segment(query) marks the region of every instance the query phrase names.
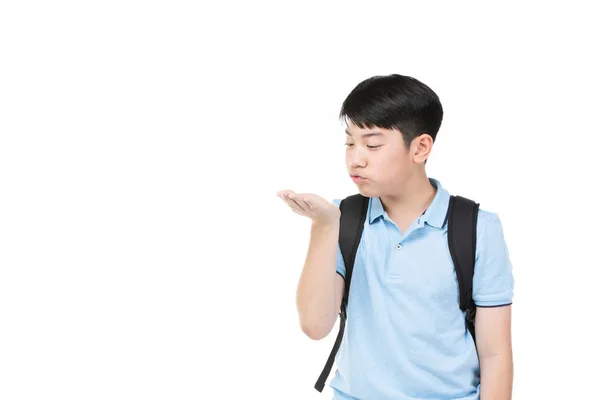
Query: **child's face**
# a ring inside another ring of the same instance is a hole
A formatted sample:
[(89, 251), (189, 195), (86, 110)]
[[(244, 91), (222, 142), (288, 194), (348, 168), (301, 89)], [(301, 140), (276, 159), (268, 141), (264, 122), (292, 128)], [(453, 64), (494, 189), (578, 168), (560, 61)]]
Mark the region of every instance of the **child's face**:
[(352, 177), (361, 194), (368, 197), (392, 196), (401, 193), (405, 184), (417, 171), (423, 160), (418, 155), (418, 146), (412, 146), (407, 150), (402, 135), (398, 130), (390, 130), (378, 128), (371, 129), (367, 128), (361, 128), (351, 123), (347, 127), (347, 136), (346, 165), (350, 176), (358, 175), (359, 177)]

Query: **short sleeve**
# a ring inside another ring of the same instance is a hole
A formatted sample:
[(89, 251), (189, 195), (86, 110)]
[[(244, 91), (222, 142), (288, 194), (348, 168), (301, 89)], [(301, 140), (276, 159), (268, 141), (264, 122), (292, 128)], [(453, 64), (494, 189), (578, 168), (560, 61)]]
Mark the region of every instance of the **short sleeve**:
[(499, 218), (495, 213), (484, 213), (487, 217), (483, 222), (480, 233), (478, 231), (477, 241), (476, 258), (473, 282), (473, 299), (476, 305), (482, 307), (489, 307), (507, 305), (512, 304), (514, 283), (512, 263), (509, 256), (509, 252), (505, 240), (502, 224)]
[[(340, 247), (338, 242), (337, 248), (336, 265), (336, 272), (342, 276), (345, 280), (345, 271), (346, 271), (344, 262)], [(338, 208), (341, 202), (341, 199), (334, 199), (332, 203), (338, 206)]]

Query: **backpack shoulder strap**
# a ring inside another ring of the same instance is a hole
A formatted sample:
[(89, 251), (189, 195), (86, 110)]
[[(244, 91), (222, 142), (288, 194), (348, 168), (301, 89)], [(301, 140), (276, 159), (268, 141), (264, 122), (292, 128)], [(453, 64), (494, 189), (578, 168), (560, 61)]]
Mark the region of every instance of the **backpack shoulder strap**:
[(341, 214), (340, 218), (339, 235), (338, 241), (345, 266), (345, 287), (340, 310), (340, 318), (339, 331), (332, 349), (325, 366), (322, 371), (315, 385), (317, 391), (322, 392), (326, 381), (331, 371), (335, 358), (343, 337), (347, 315), (347, 309), (350, 286), (357, 250), (359, 246), (363, 231), (369, 202), (369, 198), (365, 197), (360, 194), (356, 194), (343, 199), (340, 203), (340, 210)]
[(460, 309), (466, 313), (466, 325), (475, 343), (475, 333), (474, 324), (476, 307), (472, 298), (473, 280), (475, 261), (477, 222), (479, 208), (479, 204), (469, 199), (459, 196), (451, 196), (448, 211), (448, 241), (450, 253), (453, 261), (458, 281), (460, 297)]
[(348, 197), (340, 203), (340, 210), (341, 212), (339, 238), (338, 240), (345, 267), (345, 290), (342, 302), (342, 308), (341, 313), (345, 316), (346, 308), (348, 300), (350, 284), (357, 252), (362, 236), (368, 208), (369, 198), (357, 194)]

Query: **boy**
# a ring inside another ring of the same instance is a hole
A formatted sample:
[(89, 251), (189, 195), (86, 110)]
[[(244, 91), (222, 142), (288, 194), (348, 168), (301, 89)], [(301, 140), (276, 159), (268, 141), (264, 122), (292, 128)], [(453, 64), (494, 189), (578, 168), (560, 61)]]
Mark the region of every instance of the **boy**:
[[(345, 119), (347, 141), (346, 162), (349, 175), (362, 195), (370, 198), (364, 229), (356, 257), (350, 288), (346, 330), (336, 358), (338, 369), (330, 384), (336, 399), (396, 400), (415, 399), (507, 400), (512, 398), (513, 366), (511, 336), (511, 309), (513, 290), (512, 270), (500, 220), (496, 214), (480, 209), (477, 222), (476, 258), (472, 297), (477, 307), (475, 322), (476, 344), (465, 326), (465, 315), (459, 308), (458, 284), (447, 240), (447, 212), (450, 195), (437, 180), (426, 177), (425, 166), (443, 118), (443, 110), (438, 97), (428, 86), (410, 76), (395, 75), (376, 76), (359, 83), (344, 101), (339, 117)], [(345, 266), (338, 243), (340, 217), (339, 200), (329, 202), (314, 194), (299, 194), (286, 190), (277, 193), (294, 211), (312, 219), (309, 248), (297, 289), (297, 307), (302, 331), (312, 339), (319, 340), (327, 336), (335, 324), (344, 291)]]

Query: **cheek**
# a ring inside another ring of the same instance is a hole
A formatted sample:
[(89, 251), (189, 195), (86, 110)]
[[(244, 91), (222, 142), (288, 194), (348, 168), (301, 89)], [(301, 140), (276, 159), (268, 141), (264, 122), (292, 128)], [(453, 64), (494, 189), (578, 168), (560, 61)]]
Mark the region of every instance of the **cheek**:
[(394, 181), (402, 180), (408, 173), (410, 165), (409, 165), (407, 157), (403, 154), (396, 152), (391, 152), (385, 155), (385, 157), (381, 157), (379, 161), (378, 169), (380, 173), (385, 180)]

